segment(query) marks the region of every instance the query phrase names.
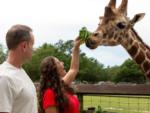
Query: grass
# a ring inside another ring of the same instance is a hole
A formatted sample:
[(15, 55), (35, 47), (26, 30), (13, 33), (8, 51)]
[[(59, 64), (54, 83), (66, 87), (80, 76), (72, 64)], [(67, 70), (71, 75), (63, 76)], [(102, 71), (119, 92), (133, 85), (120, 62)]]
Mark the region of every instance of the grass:
[(83, 102), (84, 106), (84, 109), (87, 109), (89, 107), (96, 107), (96, 109), (99, 104), (101, 106), (103, 111), (109, 111), (117, 113), (150, 113), (150, 96), (126, 96), (128, 95), (124, 96), (107, 96), (101, 95), (103, 96), (84, 96), (84, 104)]

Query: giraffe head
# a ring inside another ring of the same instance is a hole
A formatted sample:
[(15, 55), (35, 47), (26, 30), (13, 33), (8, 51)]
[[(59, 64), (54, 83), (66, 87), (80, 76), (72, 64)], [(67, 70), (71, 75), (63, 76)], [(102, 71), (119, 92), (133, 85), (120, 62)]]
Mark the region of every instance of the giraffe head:
[(116, 0), (110, 0), (109, 4), (105, 7), (104, 17), (100, 17), (100, 22), (97, 29), (92, 34), (86, 42), (86, 46), (90, 48), (90, 49), (94, 49), (98, 47), (100, 45), (109, 46), (113, 46), (125, 43), (129, 42), (128, 41), (128, 31), (132, 29), (135, 23), (142, 19), (143, 18), (145, 14), (143, 13), (136, 14), (133, 18), (134, 19), (129, 19), (131, 18), (127, 17), (127, 4), (128, 0), (122, 0), (122, 2), (121, 4), (117, 9), (115, 5), (116, 4)]

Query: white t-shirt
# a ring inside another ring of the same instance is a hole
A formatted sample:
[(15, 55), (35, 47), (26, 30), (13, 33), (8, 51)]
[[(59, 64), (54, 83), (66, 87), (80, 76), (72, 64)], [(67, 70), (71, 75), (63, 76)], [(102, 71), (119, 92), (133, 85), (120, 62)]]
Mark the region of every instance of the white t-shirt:
[(7, 62), (4, 62), (4, 63), (0, 65), (0, 112), (18, 113), (37, 113), (37, 99), (36, 90), (34, 85), (32, 81), (23, 69), (19, 69), (15, 67)]

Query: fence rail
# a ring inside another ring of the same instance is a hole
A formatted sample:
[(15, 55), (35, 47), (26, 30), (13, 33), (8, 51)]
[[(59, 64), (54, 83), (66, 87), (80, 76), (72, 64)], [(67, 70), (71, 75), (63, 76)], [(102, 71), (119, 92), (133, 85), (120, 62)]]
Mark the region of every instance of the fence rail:
[[(150, 84), (112, 84), (100, 84), (102, 85), (94, 84), (77, 84), (72, 86), (75, 88), (77, 94), (79, 98), (80, 104), (80, 113), (84, 113), (84, 109), (86, 106), (89, 107), (93, 107), (93, 104), (87, 104), (90, 103), (94, 103), (96, 106), (95, 102), (99, 101), (99, 104), (103, 105), (102, 100), (105, 100), (106, 103), (107, 101), (109, 105), (109, 109), (115, 109), (113, 108), (115, 107), (110, 106), (111, 105), (116, 104), (114, 103), (118, 104), (118, 107), (116, 109), (120, 110), (123, 109), (123, 111), (125, 111), (126, 110), (127, 112), (122, 112), (120, 111), (119, 113), (150, 113)], [(130, 107), (129, 105), (133, 105), (137, 104), (137, 109), (136, 106), (133, 110), (132, 106)], [(145, 109), (138, 107), (141, 105), (145, 105), (146, 107)], [(115, 100), (116, 98), (118, 101), (119, 102), (115, 102), (111, 100)], [(35, 85), (37, 88), (38, 89), (39, 84), (35, 84)], [(104, 112), (107, 113), (117, 113), (115, 112)], [(136, 102), (134, 98), (138, 99)], [(136, 112), (135, 112), (135, 108), (138, 111)], [(131, 109), (129, 110), (128, 111), (125, 109)], [(88, 113), (92, 113), (91, 109), (90, 112)], [(107, 98), (108, 96), (108, 101), (107, 100), (106, 96)], [(139, 110), (142, 109), (143, 109), (143, 111)], [(145, 100), (146, 98), (146, 102), (144, 102)], [(87, 99), (92, 98), (89, 100)], [(87, 106), (90, 105), (92, 106)]]
[(79, 84), (72, 86), (77, 90), (75, 91), (79, 94), (113, 94), (117, 95), (115, 94), (126, 95), (126, 94), (133, 95), (150, 95), (150, 84), (125, 84), (109, 85), (110, 84), (106, 85), (108, 84), (104, 85), (90, 84)]

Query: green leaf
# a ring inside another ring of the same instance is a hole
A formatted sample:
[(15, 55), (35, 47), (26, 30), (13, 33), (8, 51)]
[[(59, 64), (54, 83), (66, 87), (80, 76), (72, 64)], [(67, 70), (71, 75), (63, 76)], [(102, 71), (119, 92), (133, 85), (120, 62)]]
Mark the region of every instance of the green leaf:
[(88, 31), (86, 27), (82, 27), (80, 31), (79, 32), (79, 38), (83, 41), (85, 42), (90, 36), (91, 34), (92, 33)]

